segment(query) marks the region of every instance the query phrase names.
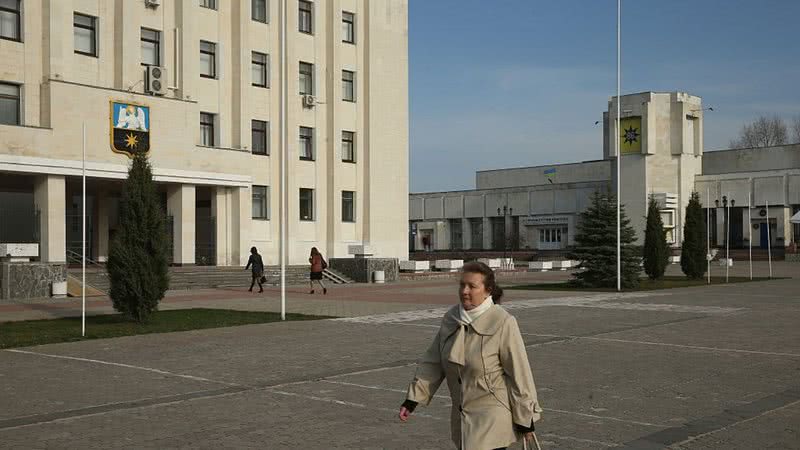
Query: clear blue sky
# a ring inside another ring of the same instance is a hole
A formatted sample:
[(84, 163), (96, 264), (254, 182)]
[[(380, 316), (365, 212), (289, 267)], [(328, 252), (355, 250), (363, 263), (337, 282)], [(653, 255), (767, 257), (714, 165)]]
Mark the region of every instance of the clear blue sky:
[[(409, 0), (410, 114), (411, 192), (418, 192), (474, 188), (475, 170), (602, 159), (602, 128), (593, 124), (600, 118), (616, 88), (616, 0), (572, 0), (550, 1), (524, 0)], [(704, 105), (716, 110), (705, 115), (705, 150), (722, 149), (736, 136), (742, 124), (761, 115), (779, 115), (787, 119), (800, 113), (800, 0), (623, 0), (622, 63), (622, 93), (680, 90), (703, 98)]]

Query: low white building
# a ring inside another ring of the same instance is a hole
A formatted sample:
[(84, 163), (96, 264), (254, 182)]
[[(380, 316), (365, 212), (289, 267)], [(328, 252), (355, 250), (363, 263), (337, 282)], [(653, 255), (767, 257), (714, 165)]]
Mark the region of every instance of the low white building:
[[(731, 248), (747, 246), (751, 232), (753, 246), (766, 248), (767, 226), (771, 226), (769, 236), (774, 247), (783, 247), (800, 237), (800, 227), (790, 227), (789, 218), (800, 209), (800, 144), (760, 149), (741, 149), (703, 153), (703, 106), (699, 97), (679, 92), (662, 93), (646, 92), (622, 96), (620, 138), (622, 155), (621, 176), (622, 203), (641, 244), (643, 240), (648, 199), (651, 194), (658, 200), (670, 245), (681, 246), (685, 208), (693, 191), (699, 192), (704, 208), (710, 207), (712, 245), (724, 245), (725, 229), (729, 228)], [(614, 192), (616, 187), (616, 158), (612, 130), (615, 125), (616, 101), (611, 98), (604, 116), (603, 160), (543, 166), (480, 171), (476, 173), (476, 190), (414, 193), (409, 197), (410, 243), (414, 250), (559, 250), (573, 244), (579, 214), (585, 209), (592, 194), (598, 190)], [(724, 211), (730, 214), (729, 224)]]

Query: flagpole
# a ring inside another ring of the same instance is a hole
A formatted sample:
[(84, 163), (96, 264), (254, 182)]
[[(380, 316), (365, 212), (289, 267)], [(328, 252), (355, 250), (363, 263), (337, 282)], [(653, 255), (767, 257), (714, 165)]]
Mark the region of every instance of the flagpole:
[[(728, 282), (729, 276), (730, 259), (729, 254), (730, 229), (730, 207), (726, 202), (725, 208), (725, 212), (727, 220), (726, 221), (726, 283)], [(730, 198), (730, 193), (728, 193), (728, 198)]]
[(281, 301), (281, 320), (286, 320), (286, 285), (287, 231), (288, 205), (287, 185), (288, 133), (287, 121), (288, 109), (288, 89), (286, 85), (288, 81), (287, 68), (287, 9), (286, 0), (279, 0), (279, 9), (280, 65), (280, 104), (279, 111), (280, 117), (279, 121), (280, 131), (280, 214), (280, 267)]
[(621, 192), (621, 183), (620, 179), (621, 173), (621, 155), (619, 139), (620, 124), (621, 106), (620, 92), (621, 78), (621, 4), (621, 0), (617, 0), (617, 81), (616, 104), (617, 108), (615, 126), (615, 144), (617, 160), (616, 175), (617, 225), (617, 291), (621, 291), (621, 216), (620, 212)]
[(83, 122), (82, 127), (82, 281), (81, 286), (82, 308), (82, 337), (85, 337), (86, 321), (86, 129), (85, 122)]
[(706, 256), (707, 262), (707, 284), (711, 284), (711, 275), (710, 271), (711, 265), (710, 240), (710, 188), (707, 188), (707, 234), (707, 258)]
[(769, 204), (767, 199), (766, 203), (766, 207), (767, 235), (767, 246), (768, 250), (769, 270), (769, 278), (772, 279), (772, 271), (771, 248), (770, 226), (769, 213)]
[(749, 249), (749, 270), (750, 280), (752, 281), (753, 277), (752, 262), (752, 221), (751, 212), (752, 208), (751, 201), (751, 195), (752, 194), (748, 193), (748, 229), (749, 237), (748, 235)]

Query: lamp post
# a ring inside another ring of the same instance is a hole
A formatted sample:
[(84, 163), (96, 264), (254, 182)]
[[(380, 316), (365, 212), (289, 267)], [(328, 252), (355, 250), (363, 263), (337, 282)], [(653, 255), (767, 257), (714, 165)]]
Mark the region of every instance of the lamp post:
[[(725, 255), (726, 277), (726, 282), (728, 282), (728, 277), (730, 264), (729, 253), (729, 240), (730, 212), (730, 208), (735, 207), (735, 200), (733, 199), (730, 200), (730, 207), (728, 207), (728, 195), (723, 195), (722, 199), (722, 203), (724, 210), (723, 216), (724, 236), (725, 249), (726, 249)], [(717, 199), (715, 202), (716, 207), (719, 207), (720, 201)]]

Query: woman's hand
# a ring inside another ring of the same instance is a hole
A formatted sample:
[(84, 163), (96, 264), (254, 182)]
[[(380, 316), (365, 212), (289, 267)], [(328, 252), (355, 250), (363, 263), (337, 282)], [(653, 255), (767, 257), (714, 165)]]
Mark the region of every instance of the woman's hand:
[(402, 422), (406, 422), (412, 413), (405, 407), (401, 407), (399, 413), (399, 418)]

